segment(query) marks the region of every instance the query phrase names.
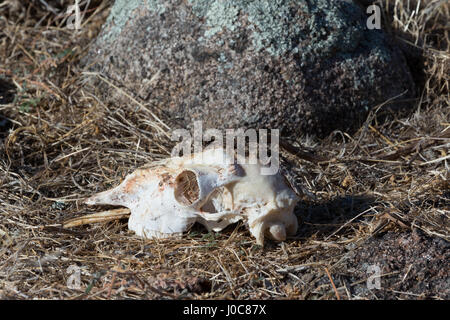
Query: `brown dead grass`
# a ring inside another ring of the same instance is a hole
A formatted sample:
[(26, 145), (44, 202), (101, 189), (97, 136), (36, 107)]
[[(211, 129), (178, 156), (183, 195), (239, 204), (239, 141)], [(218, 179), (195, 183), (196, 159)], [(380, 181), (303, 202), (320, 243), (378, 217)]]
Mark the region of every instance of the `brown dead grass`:
[[(415, 1), (383, 0), (384, 27), (390, 30), (406, 48), (420, 89), (414, 112), (404, 117), (388, 115), (389, 120), (380, 124), (375, 116), (384, 110), (376, 107), (359, 131), (353, 134), (335, 132), (328, 139), (317, 141), (305, 137), (285, 148), (283, 155), (289, 178), (297, 186), (302, 185), (312, 196), (305, 198), (296, 211), (302, 223), (297, 236), (283, 243), (268, 242), (264, 248), (257, 246), (244, 225), (233, 225), (220, 234), (208, 233), (201, 227), (195, 227), (181, 239), (143, 240), (130, 233), (124, 220), (67, 229), (59, 227), (63, 221), (100, 210), (80, 204), (82, 199), (117, 184), (137, 167), (168, 156), (173, 145), (169, 138), (170, 130), (157, 112), (134, 98), (132, 93), (121, 92), (131, 98), (127, 105), (105, 105), (94, 88), (89, 86), (89, 78), (101, 75), (83, 73), (77, 65), (101, 27), (108, 13), (108, 1), (91, 1), (81, 31), (76, 33), (65, 27), (64, 9), (71, 0), (58, 7), (58, 2), (31, 1), (24, 6), (21, 1), (9, 0), (0, 4), (0, 77), (14, 85), (15, 99), (0, 105), (0, 113), (12, 121), (11, 129), (0, 137), (0, 298), (38, 299), (174, 299), (186, 298), (205, 299), (227, 298), (236, 299), (343, 299), (373, 298), (376, 292), (366, 296), (352, 292), (352, 287), (366, 278), (347, 284), (333, 273), (343, 262), (345, 252), (356, 249), (368, 239), (386, 231), (405, 232), (419, 229), (426, 235), (450, 241), (448, 168), (450, 143), (448, 3), (444, 1), (422, 1), (418, 12)], [(67, 283), (72, 281), (71, 265), (81, 269), (81, 288), (69, 289)], [(392, 298), (412, 298), (407, 292), (394, 291)], [(448, 293), (434, 292), (432, 298), (445, 298)], [(301, 152), (297, 152), (297, 142), (302, 144)], [(305, 156), (306, 149), (314, 156)]]

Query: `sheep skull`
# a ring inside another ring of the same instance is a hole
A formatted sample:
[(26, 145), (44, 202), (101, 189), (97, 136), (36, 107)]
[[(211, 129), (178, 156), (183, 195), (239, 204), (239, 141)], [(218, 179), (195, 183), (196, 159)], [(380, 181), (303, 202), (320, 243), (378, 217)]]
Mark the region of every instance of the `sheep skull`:
[(261, 175), (262, 164), (245, 164), (245, 161), (236, 161), (234, 155), (227, 154), (223, 149), (211, 149), (186, 157), (174, 157), (155, 164), (151, 167), (139, 169), (130, 175), (117, 187), (90, 197), (85, 202), (90, 205), (104, 204), (124, 206), (131, 210), (128, 227), (138, 235), (147, 238), (161, 238), (186, 231), (196, 222), (203, 224), (208, 230), (219, 231), (227, 226), (240, 220), (244, 220), (258, 243), (262, 245), (266, 236), (274, 240), (283, 241), (288, 236), (296, 233), (298, 225), (297, 219), (293, 212), (294, 207), (299, 199), (286, 180), (280, 173), (273, 175)]

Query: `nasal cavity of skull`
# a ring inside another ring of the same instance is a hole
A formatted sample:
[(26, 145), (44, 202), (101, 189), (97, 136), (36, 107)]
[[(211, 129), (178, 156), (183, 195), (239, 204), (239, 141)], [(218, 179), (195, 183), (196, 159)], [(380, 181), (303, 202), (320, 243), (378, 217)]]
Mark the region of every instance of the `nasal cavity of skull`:
[(180, 203), (187, 206), (191, 205), (199, 199), (199, 186), (197, 181), (197, 177), (195, 173), (189, 170), (185, 170), (178, 175), (176, 179), (174, 194), (175, 194), (175, 199)]
[(224, 211), (228, 211), (232, 209), (232, 196), (229, 190), (224, 187), (221, 187), (214, 190), (203, 205), (200, 210), (206, 213), (219, 213)]

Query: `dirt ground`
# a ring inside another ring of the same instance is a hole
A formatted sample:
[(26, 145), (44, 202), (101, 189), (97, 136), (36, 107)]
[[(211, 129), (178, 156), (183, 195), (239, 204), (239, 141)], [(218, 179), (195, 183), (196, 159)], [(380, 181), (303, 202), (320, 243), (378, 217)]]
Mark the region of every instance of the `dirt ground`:
[(142, 240), (127, 229), (127, 219), (64, 229), (62, 223), (72, 218), (108, 209), (104, 207), (88, 207), (81, 202), (85, 197), (117, 185), (129, 173), (149, 162), (167, 157), (174, 144), (169, 138), (169, 131), (157, 124), (146, 104), (116, 84), (117, 90), (130, 97), (129, 105), (106, 104), (88, 79), (102, 75), (85, 73), (77, 66), (107, 17), (110, 2), (97, 0), (81, 1), (81, 8), (85, 14), (80, 31), (67, 28), (68, 16), (65, 11), (72, 1), (26, 1), (6, 0), (0, 5), (0, 299), (450, 299), (449, 253), (450, 221), (449, 155), (450, 151), (449, 64), (449, 4), (445, 1), (422, 1), (417, 11), (417, 2), (408, 0), (382, 0), (383, 28), (395, 37), (405, 52), (419, 90), (410, 112), (401, 115), (385, 112), (382, 106), (375, 106), (364, 124), (355, 132), (335, 132), (323, 140), (303, 136), (296, 141), (282, 141), (283, 170), (295, 188), (304, 195), (295, 210), (300, 223), (298, 234), (281, 243), (267, 241), (263, 247), (257, 246), (244, 224), (233, 224), (220, 233), (209, 233), (201, 226), (196, 225), (182, 237), (159, 240)]

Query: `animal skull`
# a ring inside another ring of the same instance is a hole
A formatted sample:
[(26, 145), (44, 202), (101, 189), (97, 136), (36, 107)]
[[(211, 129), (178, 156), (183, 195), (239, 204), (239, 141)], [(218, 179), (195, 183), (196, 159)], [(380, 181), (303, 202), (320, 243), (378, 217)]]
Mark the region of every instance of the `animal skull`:
[(137, 235), (147, 238), (161, 238), (186, 231), (196, 222), (203, 224), (208, 230), (219, 231), (231, 224), (243, 219), (247, 224), (257, 243), (263, 245), (265, 235), (274, 240), (283, 241), (287, 235), (296, 234), (298, 223), (293, 210), (299, 198), (281, 174), (269, 175), (261, 175), (262, 164), (241, 164), (236, 161), (234, 155), (227, 154), (223, 149), (210, 149), (187, 157), (174, 157), (155, 164), (151, 167), (139, 169), (130, 175), (117, 187), (90, 197), (85, 202), (91, 205), (104, 204), (124, 206), (129, 208), (131, 212), (128, 225)]

